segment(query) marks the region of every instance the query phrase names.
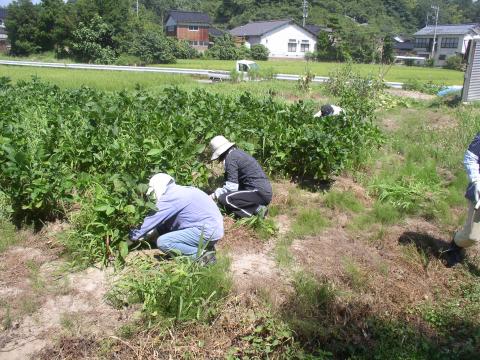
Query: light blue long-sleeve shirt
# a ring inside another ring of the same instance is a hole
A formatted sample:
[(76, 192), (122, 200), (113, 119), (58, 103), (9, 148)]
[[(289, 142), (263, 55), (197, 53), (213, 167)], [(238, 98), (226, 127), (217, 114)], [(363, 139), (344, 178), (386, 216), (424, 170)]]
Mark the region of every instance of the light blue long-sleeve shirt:
[(154, 228), (161, 227), (162, 233), (191, 228), (197, 228), (203, 232), (205, 241), (216, 241), (222, 238), (224, 234), (223, 222), (223, 218), (215, 202), (205, 193), (197, 188), (170, 184), (166, 192), (156, 203), (157, 211), (155, 214), (146, 217), (141, 227), (133, 232), (132, 240), (138, 240)]

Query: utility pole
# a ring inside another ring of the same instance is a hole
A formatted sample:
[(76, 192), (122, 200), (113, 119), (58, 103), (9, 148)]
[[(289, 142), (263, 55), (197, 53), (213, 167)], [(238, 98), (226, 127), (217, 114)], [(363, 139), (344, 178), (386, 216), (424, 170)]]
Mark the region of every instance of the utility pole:
[(307, 0), (303, 0), (303, 27), (305, 27), (306, 23), (306, 19), (308, 16), (308, 4)]
[(436, 11), (435, 16), (435, 21), (434, 34), (432, 47), (431, 56), (432, 60), (434, 57), (435, 48), (436, 42), (436, 38), (438, 21), (439, 13), (439, 6), (437, 5), (433, 6), (432, 4), (431, 8)]

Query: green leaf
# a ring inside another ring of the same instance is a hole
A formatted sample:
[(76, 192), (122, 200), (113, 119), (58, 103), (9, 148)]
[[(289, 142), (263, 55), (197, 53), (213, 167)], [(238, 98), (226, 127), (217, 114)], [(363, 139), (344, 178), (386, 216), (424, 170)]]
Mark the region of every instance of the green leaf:
[(195, 152), (198, 154), (203, 153), (205, 151), (206, 145), (204, 144), (198, 144), (195, 149)]
[(146, 155), (149, 156), (154, 156), (162, 153), (162, 149), (152, 149), (148, 151)]
[(128, 205), (124, 207), (123, 210), (126, 213), (130, 213), (134, 214), (135, 212), (135, 207), (132, 205)]
[(119, 248), (120, 256), (124, 259), (125, 259), (129, 252), (129, 250), (127, 242), (123, 241), (119, 243)]

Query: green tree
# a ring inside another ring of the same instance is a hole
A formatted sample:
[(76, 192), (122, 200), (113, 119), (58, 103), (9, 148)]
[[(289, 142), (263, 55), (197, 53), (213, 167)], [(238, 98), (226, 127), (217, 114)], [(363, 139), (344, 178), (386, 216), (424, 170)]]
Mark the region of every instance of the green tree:
[(71, 37), (74, 26), (73, 13), (73, 9), (72, 4), (66, 4), (61, 0), (43, 0), (40, 4), (38, 10), (38, 30), (36, 42), (42, 51), (48, 51), (58, 47), (62, 48), (66, 41)]
[(223, 36), (217, 37), (214, 44), (211, 48), (206, 51), (207, 56), (215, 59), (226, 60), (236, 60), (242, 57), (247, 57), (247, 50), (238, 48), (235, 44), (233, 38), (230, 34), (224, 34)]
[(175, 52), (175, 40), (166, 37), (162, 32), (158, 31), (149, 30), (137, 35), (132, 44), (131, 54), (137, 56), (147, 64), (160, 63), (176, 63)]
[(382, 62), (388, 64), (392, 63), (394, 60), (394, 49), (393, 44), (392, 37), (393, 36), (389, 35), (384, 38), (382, 53)]
[(319, 60), (329, 61), (333, 60), (337, 60), (336, 52), (333, 41), (333, 35), (328, 35), (330, 34), (324, 31), (321, 31), (318, 36), (317, 41), (315, 57)]
[(252, 59), (257, 60), (268, 60), (269, 52), (268, 48), (261, 44), (256, 44), (250, 47), (250, 55)]
[(8, 6), (8, 12), (5, 24), (11, 46), (11, 53), (14, 55), (28, 55), (40, 51), (41, 47), (37, 43), (37, 39), (39, 35), (38, 26), (39, 13), (38, 6), (34, 5), (30, 0), (18, 0), (20, 1), (15, 1)]
[(95, 15), (88, 24), (80, 23), (78, 29), (73, 32), (73, 38), (71, 42), (71, 53), (76, 60), (82, 62), (109, 63), (113, 63), (115, 59), (115, 52), (113, 48), (112, 30), (108, 24), (106, 24), (100, 16)]

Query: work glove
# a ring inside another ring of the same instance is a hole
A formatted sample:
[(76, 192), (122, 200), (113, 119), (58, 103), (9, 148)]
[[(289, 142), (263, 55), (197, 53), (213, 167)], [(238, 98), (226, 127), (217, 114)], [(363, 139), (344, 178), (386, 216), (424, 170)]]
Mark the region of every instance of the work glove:
[(129, 232), (128, 237), (130, 241), (137, 241), (139, 240), (134, 240), (135, 233), (136, 229), (131, 229)]

